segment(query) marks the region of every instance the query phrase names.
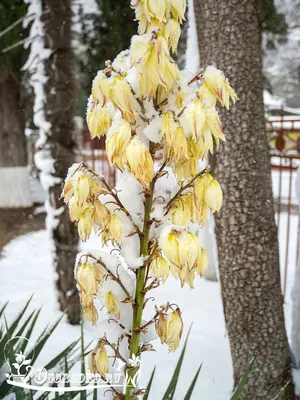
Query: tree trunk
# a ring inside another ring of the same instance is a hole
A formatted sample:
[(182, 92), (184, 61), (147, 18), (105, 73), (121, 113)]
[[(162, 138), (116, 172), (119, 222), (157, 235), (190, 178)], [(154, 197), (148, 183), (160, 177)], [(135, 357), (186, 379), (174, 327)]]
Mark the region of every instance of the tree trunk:
[(29, 189), (27, 166), (27, 156), (25, 136), (25, 112), (21, 100), (21, 87), (20, 76), (16, 73), (9, 71), (6, 67), (0, 66), (0, 119), (1, 123), (0, 130), (0, 207), (28, 207), (32, 205)]
[(261, 30), (257, 15), (257, 0), (195, 0), (195, 10), (201, 63), (202, 67), (213, 64), (225, 72), (240, 99), (229, 113), (222, 111), (221, 115), (227, 140), (216, 155), (216, 166), (214, 172), (224, 191), (224, 202), (221, 212), (216, 218), (216, 227), (221, 285), (225, 318), (230, 342), (234, 373), (234, 382), (237, 384), (250, 360), (255, 356), (255, 362), (252, 373), (241, 398), (249, 400), (273, 399), (282, 388), (287, 385), (281, 399), (293, 399), (293, 387), (291, 379), (289, 348), (286, 335), (280, 281), (278, 241), (274, 216), (272, 188), (267, 139), (265, 134), (261, 45)]
[(68, 209), (60, 198), (62, 188), (61, 183), (65, 178), (69, 167), (75, 161), (74, 154), (74, 123), (76, 98), (75, 63), (73, 51), (71, 46), (72, 38), (72, 11), (71, 6), (72, 0), (44, 0), (45, 13), (43, 18), (45, 37), (45, 47), (51, 49), (52, 53), (50, 57), (44, 61), (45, 75), (48, 79), (44, 87), (46, 97), (45, 102), (45, 120), (51, 124), (51, 129), (43, 148), (50, 152), (52, 159), (55, 160), (53, 176), (58, 178), (57, 183), (49, 188), (48, 200), (52, 209), (59, 210), (56, 217), (60, 221), (51, 227), (55, 246), (55, 261), (57, 276), (57, 287), (61, 309), (66, 310), (70, 322), (74, 324), (79, 322), (80, 316), (80, 304), (74, 276), (74, 262), (77, 252), (78, 241), (77, 228), (70, 220)]

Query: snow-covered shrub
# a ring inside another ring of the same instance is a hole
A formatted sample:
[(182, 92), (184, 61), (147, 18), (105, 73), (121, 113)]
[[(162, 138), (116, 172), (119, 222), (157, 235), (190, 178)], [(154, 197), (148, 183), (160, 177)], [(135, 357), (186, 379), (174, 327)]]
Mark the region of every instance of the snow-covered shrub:
[[(109, 320), (116, 322), (117, 339), (111, 339), (107, 334), (100, 338), (97, 346), (90, 356), (90, 370), (99, 372), (104, 378), (113, 368), (113, 360), (117, 358), (124, 363), (124, 371), (129, 383), (126, 390), (126, 399), (136, 398), (141, 392), (130, 383), (138, 373), (139, 365), (136, 361), (143, 351), (152, 350), (149, 340), (154, 338), (155, 330), (162, 343), (167, 345), (170, 351), (174, 351), (179, 345), (183, 329), (182, 314), (177, 304), (156, 305), (152, 320), (143, 321), (143, 310), (152, 289), (164, 284), (170, 274), (179, 279), (181, 286), (188, 285), (192, 288), (195, 278), (204, 274), (207, 263), (207, 254), (188, 227), (191, 222), (203, 224), (210, 208), (212, 212), (219, 212), (222, 202), (222, 192), (219, 184), (211, 175), (208, 169), (199, 170), (199, 161), (213, 152), (214, 145), (225, 140), (220, 120), (215, 107), (217, 102), (229, 109), (230, 100), (235, 103), (237, 97), (221, 71), (211, 66), (195, 75), (186, 70), (180, 71), (171, 56), (176, 50), (186, 7), (185, 0), (140, 0), (132, 2), (139, 24), (139, 34), (133, 37), (130, 49), (120, 53), (113, 62), (107, 61), (105, 70), (99, 71), (94, 81), (87, 111), (87, 121), (92, 138), (106, 135), (106, 150), (110, 163), (121, 171), (122, 177), (115, 188), (110, 188), (103, 176), (98, 175), (83, 163), (73, 165), (69, 170), (62, 196), (69, 205), (71, 219), (78, 222), (79, 235), (83, 241), (88, 239), (93, 229), (101, 237), (102, 245), (113, 246), (118, 252), (93, 251), (79, 254), (76, 263), (75, 272), (84, 313), (94, 325), (98, 318), (97, 301), (101, 303), (109, 315)], [(160, 181), (167, 178), (174, 183), (169, 198), (162, 197), (156, 189)]]

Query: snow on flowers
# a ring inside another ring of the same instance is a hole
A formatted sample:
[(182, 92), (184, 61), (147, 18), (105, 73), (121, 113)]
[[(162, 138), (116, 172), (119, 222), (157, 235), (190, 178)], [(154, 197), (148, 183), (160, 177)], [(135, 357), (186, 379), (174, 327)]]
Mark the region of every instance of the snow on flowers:
[[(133, 0), (132, 4), (139, 22), (139, 34), (132, 38), (130, 49), (120, 53), (115, 60), (106, 62), (106, 68), (98, 73), (94, 80), (87, 110), (87, 122), (92, 138), (106, 136), (106, 149), (109, 162), (123, 174), (116, 188), (110, 188), (104, 177), (97, 174), (83, 163), (74, 165), (70, 168), (62, 195), (69, 205), (71, 221), (78, 222), (79, 235), (83, 241), (87, 240), (93, 229), (102, 241), (102, 245), (114, 246), (118, 255), (94, 251), (78, 255), (75, 272), (84, 313), (94, 325), (99, 316), (95, 303), (97, 298), (112, 320), (123, 329), (117, 343), (111, 343), (106, 335), (101, 337), (90, 359), (90, 368), (97, 371), (103, 376), (110, 371), (109, 356), (123, 361), (125, 375), (132, 378), (138, 371), (139, 365), (131, 365), (130, 360), (140, 356), (143, 351), (151, 350), (152, 346), (142, 339), (154, 327), (162, 343), (168, 345), (170, 351), (174, 351), (179, 345), (183, 329), (182, 315), (178, 306), (169, 304), (156, 306), (153, 318), (149, 321), (143, 321), (143, 310), (150, 291), (164, 283), (172, 275), (179, 280), (182, 286), (186, 284), (192, 288), (197, 276), (203, 276), (208, 262), (206, 252), (190, 229), (191, 223), (203, 224), (209, 211), (218, 212), (222, 204), (222, 189), (207, 169), (201, 170), (198, 162), (208, 157), (225, 137), (216, 107), (217, 103), (227, 108), (238, 99), (222, 72), (213, 66), (208, 67), (195, 76), (186, 70), (180, 71), (172, 56), (176, 51), (186, 7), (185, 0)], [(158, 193), (158, 182), (171, 173), (175, 176), (175, 182), (170, 195)], [(140, 394), (139, 389), (129, 386), (124, 394), (126, 399), (131, 399)]]

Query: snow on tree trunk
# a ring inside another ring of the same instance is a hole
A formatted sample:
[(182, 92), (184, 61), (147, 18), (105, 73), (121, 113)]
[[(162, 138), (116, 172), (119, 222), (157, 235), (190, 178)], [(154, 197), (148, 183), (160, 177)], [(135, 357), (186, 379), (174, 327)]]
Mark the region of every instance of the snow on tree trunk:
[(231, 85), (235, 88), (240, 99), (236, 106), (232, 108), (227, 118), (223, 118), (226, 137), (226, 145), (216, 153), (216, 167), (214, 172), (224, 191), (224, 206), (215, 219), (221, 285), (225, 318), (230, 342), (234, 371), (234, 380), (236, 385), (244, 373), (250, 360), (255, 357), (254, 367), (241, 398), (247, 400), (263, 400), (275, 397), (282, 388), (287, 385), (281, 399), (289, 399), (293, 398), (293, 386), (291, 382), (290, 360), (289, 349), (286, 335), (280, 281), (279, 258), (277, 232), (274, 218), (272, 188), (267, 139), (265, 134), (261, 48), (261, 31), (257, 16), (257, 1), (195, 0), (195, 13), (197, 24), (201, 65), (215, 64), (228, 73)]
[(78, 239), (76, 227), (70, 222), (67, 209), (60, 197), (62, 188), (62, 182), (66, 175), (69, 165), (74, 162), (74, 144), (76, 87), (74, 73), (75, 68), (73, 51), (71, 47), (72, 35), (72, 17), (71, 0), (62, 1), (58, 0), (31, 0), (28, 14), (35, 13), (36, 17), (31, 29), (31, 36), (35, 38), (31, 45), (31, 54), (24, 68), (33, 71), (32, 82), (35, 91), (34, 120), (40, 131), (40, 138), (37, 144), (38, 151), (35, 156), (35, 162), (41, 172), (40, 177), (42, 183), (48, 194), (46, 202), (47, 218), (47, 227), (51, 234), (54, 245), (54, 263), (57, 273), (57, 287), (60, 306), (62, 310), (66, 310), (70, 323), (78, 323), (80, 316), (80, 305), (73, 273), (74, 259), (77, 253)]
[[(294, 369), (293, 374), (295, 386), (296, 394), (300, 397), (300, 257), (298, 263), (298, 268), (296, 268), (293, 290), (292, 291), (292, 299), (293, 303), (292, 314), (292, 323), (291, 342), (292, 350), (294, 358)], [(297, 173), (296, 185), (296, 189), (298, 200), (299, 206), (300, 208), (300, 169), (299, 167)]]
[(4, 67), (0, 67), (0, 119), (1, 123), (0, 132), (0, 208), (11, 207), (28, 207), (32, 206), (32, 201), (29, 189), (27, 162), (27, 156), (25, 136), (25, 114), (21, 102), (21, 93), (20, 78), (17, 74), (10, 71)]

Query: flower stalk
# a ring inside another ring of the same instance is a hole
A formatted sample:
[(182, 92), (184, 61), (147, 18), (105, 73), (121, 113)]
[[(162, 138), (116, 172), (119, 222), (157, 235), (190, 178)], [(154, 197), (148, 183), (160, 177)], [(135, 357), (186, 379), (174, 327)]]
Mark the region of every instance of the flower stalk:
[[(131, 0), (139, 23), (139, 34), (133, 37), (130, 49), (120, 53), (113, 62), (107, 61), (105, 70), (99, 71), (94, 81), (87, 111), (87, 122), (92, 138), (106, 135), (106, 152), (111, 166), (118, 168), (122, 175), (115, 188), (110, 188), (105, 179), (82, 163), (74, 165), (69, 169), (62, 196), (69, 207), (71, 220), (78, 223), (79, 235), (83, 241), (88, 240), (93, 231), (101, 239), (103, 251), (94, 250), (77, 256), (75, 271), (82, 307), (86, 317), (94, 326), (99, 318), (96, 300), (100, 301), (108, 316), (106, 323), (114, 322), (118, 338), (110, 339), (108, 326), (103, 325), (103, 333), (90, 357), (90, 369), (105, 378), (108, 373), (113, 373), (115, 360), (122, 363), (125, 387), (123, 393), (115, 392), (115, 399), (137, 400), (145, 391), (138, 386), (141, 353), (154, 350), (146, 335), (155, 333), (163, 345), (167, 345), (170, 353), (179, 347), (184, 327), (181, 309), (167, 300), (165, 305), (155, 305), (155, 315), (148, 321), (143, 320), (144, 309), (149, 300), (156, 302), (150, 291), (164, 284), (172, 275), (183, 286), (193, 287), (196, 276), (203, 277), (208, 262), (205, 250), (194, 233), (192, 223), (203, 225), (209, 212), (219, 212), (222, 202), (222, 189), (207, 168), (199, 170), (199, 160), (205, 160), (225, 138), (216, 107), (217, 102), (228, 109), (230, 100), (234, 103), (237, 98), (222, 72), (214, 67), (208, 67), (195, 76), (187, 71), (180, 71), (171, 56), (176, 50), (186, 6), (186, 0)], [(168, 177), (174, 182), (170, 196), (164, 188)]]

